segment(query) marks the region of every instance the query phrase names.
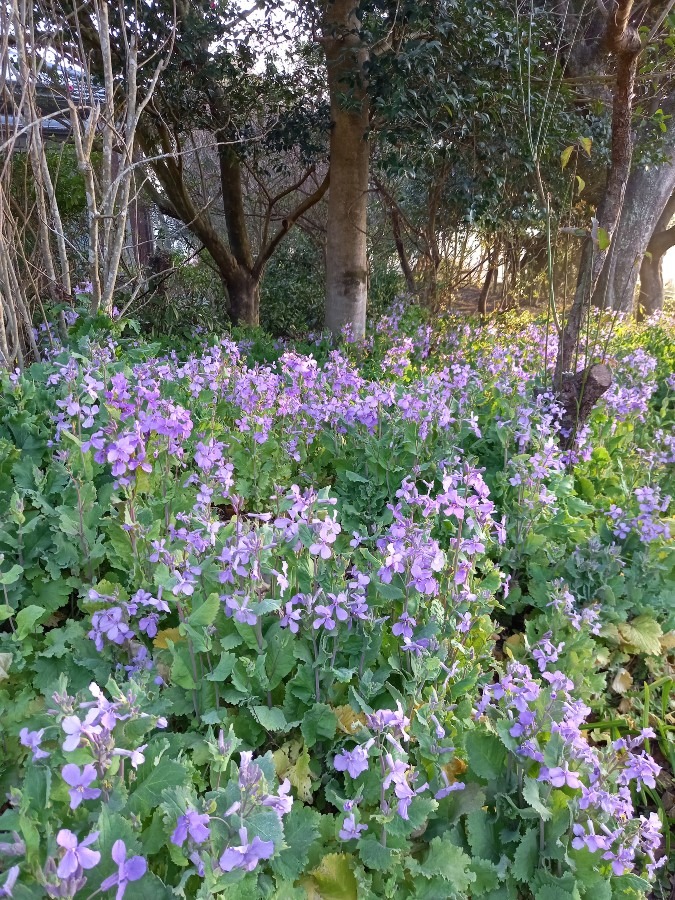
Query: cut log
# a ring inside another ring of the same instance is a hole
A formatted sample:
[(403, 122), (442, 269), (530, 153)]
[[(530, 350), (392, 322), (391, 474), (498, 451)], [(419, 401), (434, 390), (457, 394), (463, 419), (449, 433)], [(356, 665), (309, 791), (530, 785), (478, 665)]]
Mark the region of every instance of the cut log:
[(569, 449), (573, 446), (577, 433), (587, 421), (594, 406), (612, 384), (612, 371), (605, 363), (598, 363), (576, 373), (564, 373), (562, 379), (562, 386), (557, 398), (563, 409), (561, 424), (561, 446), (565, 449)]

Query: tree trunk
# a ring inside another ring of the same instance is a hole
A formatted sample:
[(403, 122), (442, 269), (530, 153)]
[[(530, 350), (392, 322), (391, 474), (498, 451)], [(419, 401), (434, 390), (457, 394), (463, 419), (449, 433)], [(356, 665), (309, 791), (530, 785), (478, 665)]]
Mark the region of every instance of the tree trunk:
[(640, 290), (637, 314), (638, 321), (663, 309), (664, 303), (663, 260), (665, 253), (675, 245), (675, 227), (667, 228), (675, 212), (675, 194), (667, 204), (648, 246), (643, 258), (640, 270)]
[(621, 216), (626, 185), (630, 174), (633, 146), (631, 126), (633, 93), (638, 60), (641, 49), (641, 40), (638, 32), (629, 22), (634, 0), (618, 0), (616, 7), (606, 19), (606, 29), (603, 43), (605, 50), (616, 58), (616, 79), (613, 92), (611, 158), (606, 187), (591, 234), (584, 239), (574, 299), (560, 337), (554, 377), (554, 388), (559, 395), (563, 390), (565, 374), (574, 374), (582, 327), (590, 302), (607, 261), (607, 249), (603, 247), (598, 228), (602, 228), (612, 240)]
[(640, 287), (637, 317), (638, 321), (650, 316), (663, 309), (664, 301), (663, 256), (644, 255), (640, 269)]
[[(637, 168), (631, 173), (627, 185), (621, 218), (615, 234), (607, 266), (597, 286), (593, 300), (594, 304), (600, 308), (608, 308), (629, 313), (633, 308), (636, 285), (647, 246), (653, 234), (667, 225), (660, 227), (659, 220), (675, 191), (675, 129), (669, 128), (664, 138), (663, 152), (668, 158), (663, 163)], [(664, 111), (675, 114), (675, 94), (664, 105)]]
[(481, 317), (487, 315), (487, 303), (491, 284), (496, 271), (499, 254), (499, 248), (497, 244), (492, 253), (489, 261), (486, 275), (478, 300), (478, 313)]
[(390, 210), (390, 214), (392, 225), (392, 230), (395, 244), (402, 272), (405, 279), (408, 292), (413, 295), (416, 293), (417, 288), (412, 270), (409, 263), (403, 242), (401, 229), (400, 214), (396, 208), (392, 206)]
[(230, 302), (230, 315), (234, 323), (255, 326), (259, 325), (259, 281), (241, 267), (231, 277), (222, 279)]
[(350, 326), (353, 337), (359, 341), (365, 334), (368, 266), (366, 237), (369, 170), (369, 102), (365, 69), (368, 59), (368, 52), (361, 39), (357, 0), (329, 0), (324, 19), (322, 41), (326, 57), (331, 114), (330, 157), (330, 186), (327, 215), (326, 326), (335, 335), (339, 335), (344, 326)]

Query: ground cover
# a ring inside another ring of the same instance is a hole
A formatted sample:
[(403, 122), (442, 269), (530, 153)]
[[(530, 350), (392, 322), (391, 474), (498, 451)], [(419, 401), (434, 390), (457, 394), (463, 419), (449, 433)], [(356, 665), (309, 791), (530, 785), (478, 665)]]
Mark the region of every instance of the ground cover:
[(171, 347), (73, 320), (67, 349), (55, 342), (46, 362), (3, 378), (0, 408), (0, 799), (0, 896), (28, 897), (429, 898), (612, 898), (667, 895), (674, 800), (673, 650), (675, 646), (675, 560), (670, 513), (675, 455), (675, 328), (667, 318), (640, 326), (595, 322), (588, 340), (613, 366), (614, 383), (569, 451), (560, 448), (558, 413), (546, 376), (556, 343), (545, 323), (506, 316), (484, 326), (461, 318), (428, 324), (414, 311), (398, 308), (378, 322), (364, 344), (316, 339), (291, 346), (249, 334)]

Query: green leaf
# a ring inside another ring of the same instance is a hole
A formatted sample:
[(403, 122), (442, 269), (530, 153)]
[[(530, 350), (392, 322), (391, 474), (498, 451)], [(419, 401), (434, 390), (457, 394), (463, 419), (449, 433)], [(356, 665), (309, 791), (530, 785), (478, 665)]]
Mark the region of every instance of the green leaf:
[(259, 724), (267, 731), (275, 732), (288, 730), (289, 725), (283, 710), (277, 707), (269, 708), (263, 705), (257, 705), (250, 708)]
[(223, 652), (219, 662), (213, 672), (209, 673), (206, 677), (206, 680), (220, 682), (225, 681), (230, 675), (238, 659), (234, 653), (227, 652)]
[(476, 729), (467, 734), (465, 740), (465, 748), (467, 753), (469, 766), (474, 773), (479, 777), (488, 781), (495, 780), (503, 773), (506, 761), (507, 750), (496, 736), (487, 732)]
[(212, 592), (208, 597), (197, 609), (193, 610), (188, 619), (188, 623), (194, 628), (207, 627), (214, 622), (220, 608), (220, 600), (218, 594)]
[(551, 820), (552, 813), (542, 802), (540, 792), (540, 784), (534, 779), (525, 776), (523, 790), (522, 792), (524, 800), (535, 810), (539, 813), (540, 817), (545, 821)]
[(512, 872), (513, 877), (519, 881), (526, 882), (530, 881), (538, 864), (539, 856), (539, 837), (538, 830), (533, 830), (527, 832), (520, 842), (516, 850), (513, 861)]
[(500, 870), (494, 862), (479, 858), (472, 858), (470, 869), (475, 876), (475, 882), (472, 886), (471, 891), (472, 896), (478, 895), (489, 892), (492, 897), (492, 892), (496, 890), (502, 877)]
[(590, 159), (591, 154), (592, 142), (592, 138), (588, 137), (579, 137), (579, 142), (584, 150)]
[(193, 675), (188, 666), (187, 652), (184, 657), (183, 652), (172, 649), (173, 660), (170, 671), (171, 683), (181, 687), (186, 690), (195, 690), (196, 684)]
[(452, 883), (454, 893), (462, 895), (468, 892), (469, 885), (476, 880), (476, 876), (469, 868), (471, 862), (470, 858), (463, 850), (452, 843), (447, 835), (432, 839), (425, 861), (417, 869), (418, 873), (426, 878), (438, 876)]
[(7, 572), (3, 573), (0, 573), (0, 585), (8, 586), (14, 584), (20, 577), (24, 571), (23, 567), (17, 564), (13, 564)]
[(359, 839), (358, 846), (359, 854), (366, 868), (378, 871), (385, 871), (390, 868), (394, 860), (394, 851), (382, 845), (383, 844), (372, 835)]
[(580, 194), (582, 193), (586, 185), (586, 183), (583, 178), (580, 177), (582, 176), (576, 175), (576, 179), (578, 188), (577, 193)]
[(389, 600), (398, 600), (403, 599), (404, 595), (402, 590), (394, 585), (377, 582), (375, 585), (375, 589), (378, 595)]
[(335, 714), (329, 706), (322, 703), (314, 705), (304, 716), (302, 720), (301, 730), (304, 738), (306, 747), (311, 748), (318, 740), (325, 739), (331, 740), (334, 736), (337, 728), (337, 718)]
[(351, 471), (347, 470), (343, 472), (347, 479), (352, 482), (368, 484), (370, 483), (370, 479), (358, 473)]
[(180, 762), (162, 757), (156, 765), (146, 752), (146, 761), (139, 769), (139, 776), (135, 790), (129, 795), (128, 808), (132, 813), (143, 816), (150, 815), (155, 809), (159, 805), (163, 791), (167, 788), (180, 786), (188, 780), (188, 774), (186, 769)]
[(44, 608), (32, 605), (26, 607), (18, 612), (16, 618), (17, 629), (15, 637), (18, 641), (22, 641), (33, 631), (33, 627), (40, 618), (45, 612)]
[(469, 845), (473, 856), (490, 860), (496, 860), (499, 856), (494, 833), (494, 827), (488, 816), (488, 811), (481, 809), (473, 809), (466, 818), (466, 830)]
[(306, 867), (312, 846), (319, 836), (319, 828), (321, 817), (317, 811), (295, 802), (290, 813), (284, 818), (284, 837), (287, 847), (280, 851), (274, 858), (271, 863), (273, 871), (282, 878), (292, 881), (296, 879)]
[(558, 885), (546, 884), (537, 889), (534, 894), (535, 900), (575, 900), (579, 893), (571, 893)]

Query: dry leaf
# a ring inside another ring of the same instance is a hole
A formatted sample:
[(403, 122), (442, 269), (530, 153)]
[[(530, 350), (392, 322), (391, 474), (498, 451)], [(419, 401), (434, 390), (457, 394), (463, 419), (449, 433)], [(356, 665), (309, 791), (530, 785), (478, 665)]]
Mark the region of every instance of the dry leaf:
[(366, 718), (364, 712), (356, 713), (349, 704), (332, 708), (338, 720), (338, 727), (344, 734), (352, 735), (359, 731), (361, 727), (366, 725)]
[(625, 668), (621, 668), (613, 680), (612, 684), (612, 688), (616, 693), (625, 694), (633, 684), (633, 679), (631, 674)]
[(159, 632), (153, 641), (154, 646), (159, 649), (167, 649), (168, 647), (167, 641), (171, 641), (175, 644), (185, 639), (177, 627), (173, 628), (165, 629)]

